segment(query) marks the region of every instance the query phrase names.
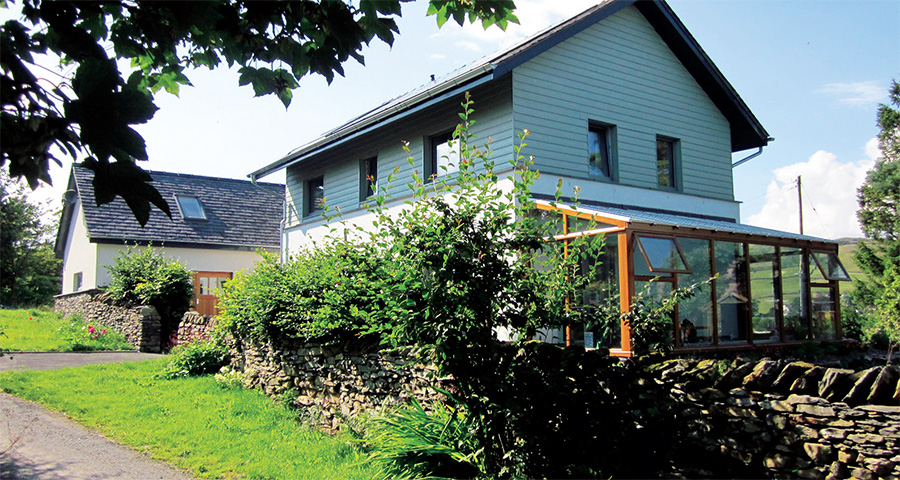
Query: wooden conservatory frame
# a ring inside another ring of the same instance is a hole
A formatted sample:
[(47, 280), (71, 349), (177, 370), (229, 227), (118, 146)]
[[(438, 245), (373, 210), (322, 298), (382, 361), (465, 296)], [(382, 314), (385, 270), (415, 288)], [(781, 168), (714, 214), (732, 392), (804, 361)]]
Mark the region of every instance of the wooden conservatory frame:
[[(658, 281), (672, 284), (671, 288), (678, 288), (679, 276), (692, 271), (679, 242), (705, 240), (709, 247), (707, 259), (711, 278), (720, 276), (716, 270), (716, 245), (735, 245), (735, 266), (744, 261), (743, 268), (730, 270), (725, 277), (732, 279), (730, 285), (740, 285), (741, 294), (731, 293), (738, 301), (718, 296), (720, 278), (710, 280), (707, 326), (697, 328), (710, 329), (705, 344), (693, 345), (682, 340), (682, 318), (677, 306), (673, 318), (672, 343), (677, 352), (738, 349), (796, 344), (808, 338), (838, 340), (842, 339), (839, 282), (850, 279), (837, 257), (838, 243), (828, 240), (749, 226), (720, 219), (606, 207), (574, 207), (537, 199), (536, 209), (562, 214), (562, 232), (551, 240), (566, 243), (565, 255), (570, 241), (583, 236), (605, 235), (607, 239), (615, 235), (619, 305), (622, 312), (630, 311), (638, 282)], [(635, 274), (635, 259), (647, 266), (652, 263), (640, 241), (648, 238), (671, 242), (678, 254), (674, 266), (649, 269), (660, 276)], [(768, 264), (771, 269), (771, 294), (767, 297), (769, 330), (760, 332), (755, 329), (754, 314), (761, 314), (762, 293), (754, 306), (752, 282), (765, 281), (766, 270), (760, 269), (764, 278), (754, 279), (751, 267)], [(611, 355), (626, 357), (633, 356), (630, 328), (622, 322), (620, 326), (620, 348), (610, 348)], [(743, 323), (743, 338), (733, 339), (720, 334), (720, 321)], [(570, 217), (595, 223), (603, 227), (570, 232)], [(784, 268), (792, 268), (797, 272), (792, 281), (796, 291), (785, 294)], [(719, 307), (726, 308), (726, 303), (741, 303), (741, 307), (734, 306), (734, 318), (720, 319)], [(786, 325), (786, 296), (794, 301), (793, 308), (800, 308), (790, 318), (790, 325)], [(565, 344), (574, 344), (572, 327), (566, 327)], [(792, 262), (800, 261), (799, 265), (784, 267), (781, 260), (789, 256)], [(820, 265), (825, 258), (829, 261), (827, 269)], [(751, 251), (755, 248), (757, 252), (751, 262)], [(817, 295), (814, 305), (813, 289)]]

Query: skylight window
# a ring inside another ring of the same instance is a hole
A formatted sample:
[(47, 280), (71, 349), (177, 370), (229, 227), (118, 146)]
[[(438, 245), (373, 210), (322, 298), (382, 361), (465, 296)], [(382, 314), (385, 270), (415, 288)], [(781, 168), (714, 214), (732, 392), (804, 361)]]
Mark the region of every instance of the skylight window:
[(180, 210), (184, 219), (194, 219), (205, 220), (206, 216), (202, 204), (198, 198), (191, 196), (186, 196), (176, 195), (176, 199)]

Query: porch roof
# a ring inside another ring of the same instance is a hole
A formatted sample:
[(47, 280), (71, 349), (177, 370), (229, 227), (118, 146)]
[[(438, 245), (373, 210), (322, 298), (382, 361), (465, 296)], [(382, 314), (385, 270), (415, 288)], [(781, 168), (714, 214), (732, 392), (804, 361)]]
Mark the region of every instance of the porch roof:
[(660, 226), (671, 227), (675, 229), (698, 230), (713, 234), (718, 233), (744, 235), (777, 241), (782, 240), (794, 241), (812, 244), (826, 244), (833, 249), (837, 247), (837, 241), (817, 237), (782, 231), (700, 216), (684, 215), (671, 212), (654, 211), (637, 208), (604, 207), (584, 206), (573, 206), (545, 200), (534, 200), (539, 205), (543, 205), (545, 209), (560, 209), (576, 212), (582, 216), (592, 216), (598, 221), (633, 228), (643, 226)]

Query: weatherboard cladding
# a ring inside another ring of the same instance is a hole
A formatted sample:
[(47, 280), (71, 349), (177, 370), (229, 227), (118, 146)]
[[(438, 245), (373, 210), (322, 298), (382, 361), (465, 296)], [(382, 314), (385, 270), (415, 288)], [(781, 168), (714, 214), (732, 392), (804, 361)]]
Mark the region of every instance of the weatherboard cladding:
[(680, 140), (683, 185), (678, 186), (681, 193), (732, 201), (731, 136), (729, 122), (648, 22), (636, 8), (626, 8), (533, 58), (513, 71), (513, 89), (515, 128), (532, 130), (527, 153), (534, 155), (540, 171), (575, 178), (589, 179), (586, 147), (589, 121), (616, 126), (618, 183), (643, 188), (657, 188), (655, 141), (657, 134)]
[(337, 142), (380, 124), (390, 123), (404, 112), (433, 100), (446, 92), (472, 82), (499, 79), (529, 61), (584, 30), (632, 5), (642, 14), (690, 74), (729, 121), (731, 130), (731, 152), (764, 146), (768, 141), (768, 134), (737, 93), (666, 3), (660, 0), (606, 0), (576, 16), (538, 33), (506, 49), (474, 62), (391, 100), (324, 134), (312, 142), (300, 147), (281, 159), (254, 172), (255, 177), (263, 176), (307, 158)]
[[(284, 186), (276, 183), (258, 183), (256, 187), (250, 181), (152, 171), (148, 172), (153, 179), (152, 184), (167, 202), (172, 213), (171, 220), (156, 207), (151, 208), (150, 218), (146, 226), (141, 227), (124, 201), (119, 197), (109, 204), (96, 205), (92, 183), (93, 172), (83, 167), (74, 167), (73, 172), (78, 193), (80, 197), (89, 238), (93, 243), (151, 242), (155, 245), (246, 250), (261, 248), (278, 249), (280, 244), (280, 223), (282, 216), (282, 201), (278, 198), (283, 195)], [(192, 196), (201, 200), (207, 220), (183, 220), (174, 195)]]
[[(453, 99), (435, 106), (424, 114), (400, 120), (359, 137), (356, 141), (339, 145), (309, 157), (306, 161), (287, 167), (288, 202), (291, 207), (287, 224), (292, 227), (301, 221), (297, 214), (303, 215), (304, 191), (308, 180), (323, 176), (326, 204), (332, 209), (340, 208), (341, 212), (346, 213), (360, 208), (359, 193), (359, 160), (377, 156), (379, 185), (388, 188), (388, 194), (396, 199), (409, 194), (408, 182), (416, 169), (422, 177), (429, 136), (440, 134), (454, 128), (458, 123), (464, 97), (461, 93)], [(472, 91), (476, 121), (470, 131), (479, 148), (491, 138), (492, 159), (500, 170), (509, 168), (508, 162), (513, 159), (514, 136), (511, 111), (511, 81), (507, 79), (478, 87)], [(389, 184), (387, 177), (396, 170), (395, 180)], [(404, 141), (408, 142), (409, 153), (404, 150)]]

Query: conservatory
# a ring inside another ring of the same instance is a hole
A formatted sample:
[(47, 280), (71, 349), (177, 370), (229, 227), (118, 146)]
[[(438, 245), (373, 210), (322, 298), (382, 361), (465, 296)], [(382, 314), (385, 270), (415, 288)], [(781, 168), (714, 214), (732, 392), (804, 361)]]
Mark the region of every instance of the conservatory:
[[(698, 285), (695, 295), (678, 303), (672, 315), (671, 346), (680, 351), (754, 347), (791, 344), (808, 340), (841, 340), (839, 281), (851, 280), (838, 258), (838, 244), (834, 241), (772, 230), (717, 219), (622, 208), (585, 206), (573, 207), (538, 199), (536, 213), (545, 218), (562, 215), (561, 229), (552, 241), (566, 242), (566, 253), (570, 243), (583, 236), (604, 235), (602, 254), (581, 264), (582, 273), (594, 268), (595, 278), (573, 301), (584, 302), (587, 317), (603, 305), (618, 305), (619, 311), (629, 311), (637, 294), (646, 300), (660, 300), (679, 287)], [(570, 326), (556, 336), (561, 344), (609, 348), (613, 356), (632, 356), (630, 331), (626, 324), (605, 325), (586, 317), (583, 324)]]

